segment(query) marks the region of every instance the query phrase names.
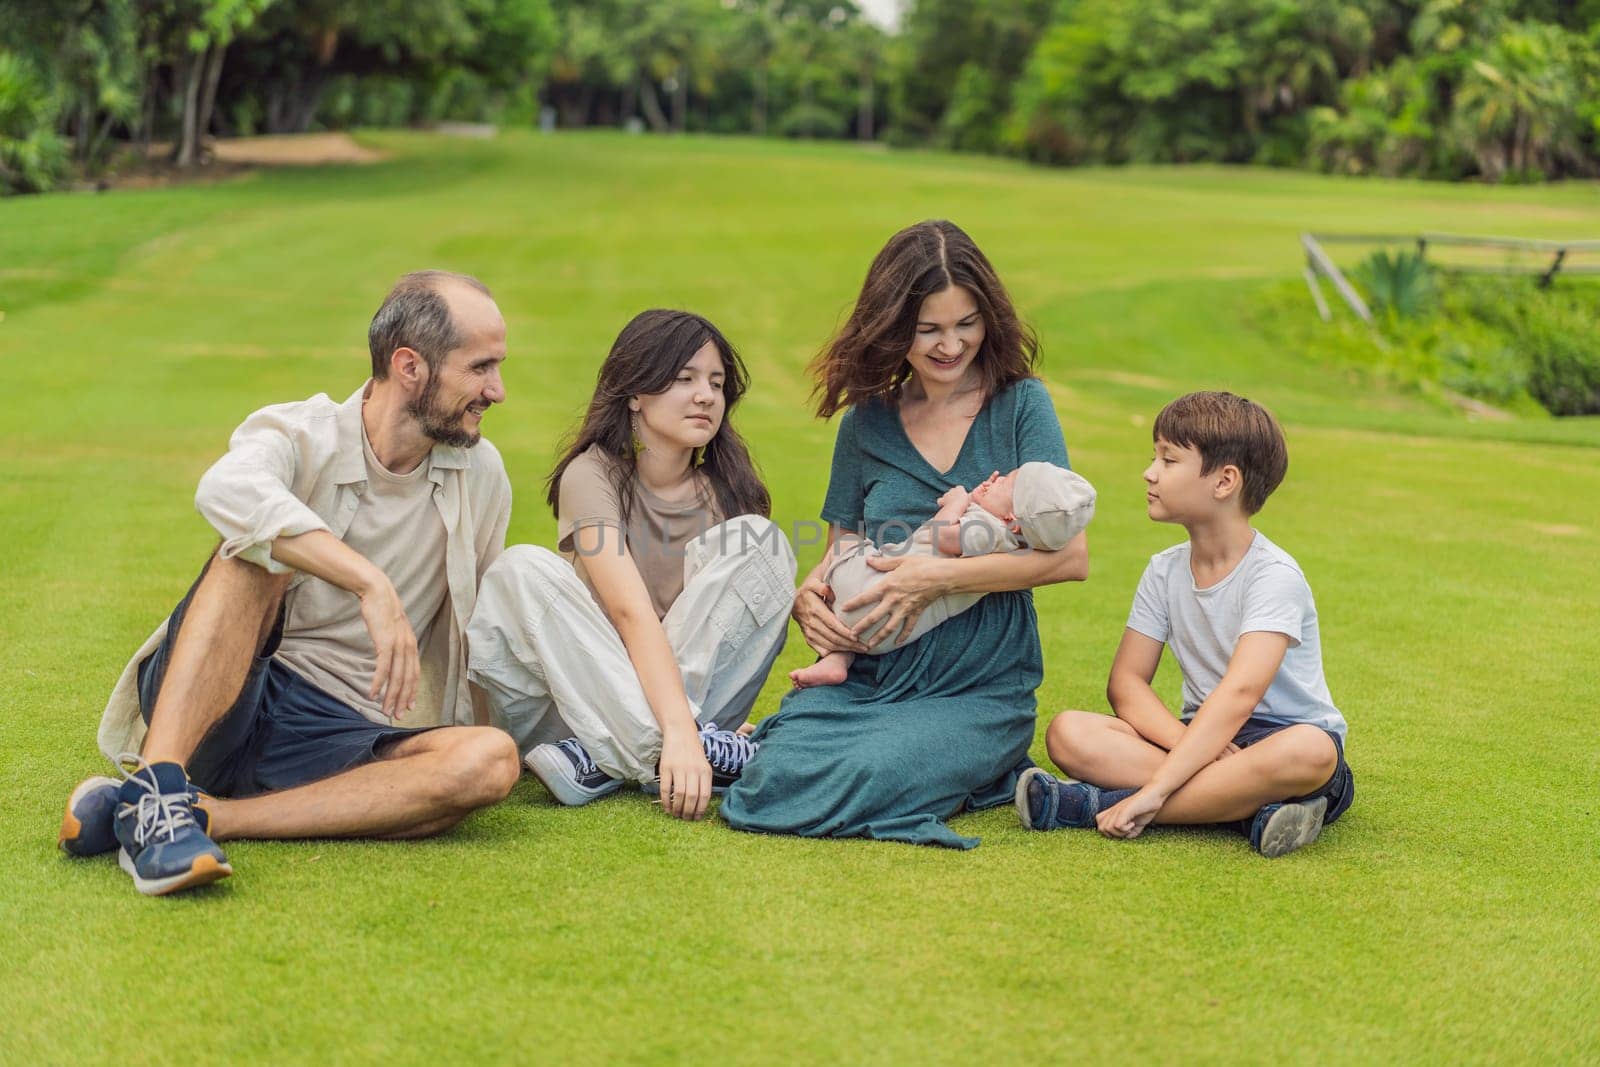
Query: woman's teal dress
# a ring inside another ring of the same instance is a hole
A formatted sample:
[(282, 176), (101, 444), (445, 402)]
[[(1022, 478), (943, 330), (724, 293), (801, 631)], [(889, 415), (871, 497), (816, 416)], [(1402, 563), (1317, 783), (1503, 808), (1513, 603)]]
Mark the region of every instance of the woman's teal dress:
[[(1009, 801), (1018, 774), (1031, 765), (1027, 754), (1035, 733), (1035, 691), (1042, 679), (1042, 658), (1031, 592), (989, 593), (970, 609), (895, 652), (857, 657), (844, 685), (792, 691), (753, 735), (762, 747), (721, 803), (722, 817), (737, 830), (819, 837), (859, 837), (970, 848), (980, 842), (952, 832), (942, 821), (965, 808), (980, 809)], [(897, 411), (875, 402), (847, 412), (840, 421), (823, 519), (849, 529), (860, 529), (881, 546), (903, 541), (937, 510), (937, 498), (953, 485), (974, 486), (994, 471), (1007, 472), (1030, 460), (1067, 466), (1067, 452), (1054, 408), (1042, 383), (1029, 378), (995, 395), (975, 418), (953, 468), (941, 474), (926, 461), (906, 436)]]

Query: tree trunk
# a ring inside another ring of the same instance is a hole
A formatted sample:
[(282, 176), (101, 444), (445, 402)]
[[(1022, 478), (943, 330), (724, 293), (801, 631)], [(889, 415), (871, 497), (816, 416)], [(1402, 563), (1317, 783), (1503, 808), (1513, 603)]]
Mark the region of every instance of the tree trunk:
[(644, 115), (653, 132), (667, 132), (671, 126), (662, 110), (654, 87), (649, 80), (641, 76), (638, 82), (638, 94)]
[(863, 63), (860, 91), (860, 100), (858, 112), (858, 138), (862, 141), (872, 141), (874, 137), (874, 128), (875, 86), (871, 61)]
[(116, 121), (115, 116), (108, 113), (90, 143), (88, 151), (88, 159), (99, 159), (103, 150), (104, 145)]
[(626, 125), (635, 115), (638, 95), (638, 78), (626, 84), (622, 91), (619, 108), (618, 125)]
[(755, 91), (753, 111), (753, 130), (756, 135), (763, 136), (767, 133), (768, 118), (769, 62), (767, 57), (763, 57), (756, 69), (755, 80)]
[(227, 47), (224, 43), (213, 46), (209, 55), (201, 90), (197, 123), (197, 141), (202, 144), (211, 128), (220, 78)]
[(192, 53), (188, 54), (181, 81), (183, 95), (180, 134), (173, 160), (176, 165), (183, 168), (191, 168), (197, 164), (199, 147), (198, 142), (199, 134), (197, 129), (200, 89), (204, 71), (206, 53)]
[(148, 159), (153, 132), (156, 101), (158, 90), (158, 77), (153, 63), (149, 69), (140, 116), (140, 126), (137, 137), (140, 148), (139, 158), (142, 162)]
[(673, 100), (673, 125), (675, 132), (682, 133), (686, 131), (689, 86), (688, 81), (688, 71), (685, 64), (680, 63), (677, 70)]
[(290, 118), (288, 132), (299, 133), (307, 132), (315, 117), (327, 85), (327, 78), (322, 72), (315, 72), (310, 76), (309, 84), (300, 86), (294, 109)]

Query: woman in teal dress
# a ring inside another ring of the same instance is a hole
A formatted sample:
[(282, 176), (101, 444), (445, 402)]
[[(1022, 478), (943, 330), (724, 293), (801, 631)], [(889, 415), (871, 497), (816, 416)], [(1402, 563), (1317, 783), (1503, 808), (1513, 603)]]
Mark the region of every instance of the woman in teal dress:
[[(720, 813), (735, 829), (818, 837), (864, 837), (971, 849), (979, 841), (953, 833), (942, 821), (960, 811), (1008, 803), (1035, 733), (1035, 694), (1043, 669), (1031, 588), (1087, 577), (1087, 544), (1082, 536), (1058, 552), (1031, 551), (966, 558), (887, 556), (873, 564), (890, 575), (858, 601), (876, 605), (853, 632), (832, 613), (832, 593), (822, 581), (828, 555), (799, 587), (792, 613), (815, 651), (866, 650), (856, 636), (881, 624), (906, 634), (929, 601), (950, 592), (986, 593), (977, 605), (887, 655), (858, 655), (844, 684), (792, 691), (754, 733), (761, 749), (726, 795)], [(920, 223), (894, 236), (874, 261), (852, 315), (814, 365), (820, 417), (842, 411), (822, 518), (830, 524), (829, 551), (845, 532), (858, 531), (886, 548), (905, 539), (937, 510), (937, 498), (954, 485), (974, 486), (992, 473), (1037, 460), (1067, 466), (1067, 449), (1047, 390), (1033, 374), (1037, 348), (986, 258), (959, 227), (940, 221)]]

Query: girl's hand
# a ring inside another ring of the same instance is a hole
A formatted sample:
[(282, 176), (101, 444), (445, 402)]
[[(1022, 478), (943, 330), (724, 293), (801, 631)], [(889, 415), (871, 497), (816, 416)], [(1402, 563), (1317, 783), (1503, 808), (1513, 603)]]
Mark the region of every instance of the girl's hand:
[(791, 614), (800, 627), (807, 644), (821, 656), (837, 651), (864, 653), (869, 650), (834, 613), (831, 607), (833, 592), (821, 579), (819, 573), (813, 571), (796, 591)]
[(691, 730), (676, 730), (665, 735), (658, 767), (661, 805), (663, 809), (677, 818), (694, 821), (703, 818), (712, 793), (712, 772), (697, 733)]
[(889, 575), (882, 581), (840, 607), (847, 612), (877, 603), (875, 607), (852, 628), (852, 635), (858, 639), (865, 634), (872, 634), (881, 623), (883, 629), (875, 634), (875, 639), (894, 634), (896, 647), (904, 643), (927, 605), (944, 593), (942, 562), (928, 557), (903, 555), (879, 555), (868, 558), (869, 567)]

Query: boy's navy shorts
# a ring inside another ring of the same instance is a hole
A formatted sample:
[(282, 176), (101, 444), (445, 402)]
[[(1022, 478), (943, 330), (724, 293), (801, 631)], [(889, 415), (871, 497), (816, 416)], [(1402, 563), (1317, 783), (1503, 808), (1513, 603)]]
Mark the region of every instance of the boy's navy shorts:
[[(190, 781), (205, 792), (224, 797), (242, 797), (281, 790), (318, 780), (375, 760), (390, 742), (422, 731), (375, 724), (354, 709), (331, 696), (273, 658), (281, 641), (285, 612), (281, 605), (272, 630), (253, 661), (236, 702), (202, 741), (185, 766)], [(180, 628), (199, 579), (170, 616), (165, 639), (138, 667), (139, 698), (143, 717), (148, 724)]]
[[(1333, 822), (1349, 808), (1354, 798), (1354, 786), (1352, 773), (1345, 759), (1343, 741), (1335, 732), (1323, 730), (1336, 746), (1337, 764), (1331, 777), (1323, 786), (1303, 796), (1290, 799), (1296, 803), (1326, 796), (1328, 805), (1323, 821), (1324, 825)], [(1234, 736), (1233, 743), (1244, 749), (1296, 724), (1287, 724), (1252, 716), (1241, 727)]]

